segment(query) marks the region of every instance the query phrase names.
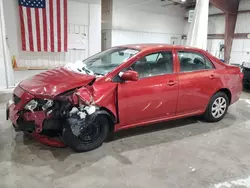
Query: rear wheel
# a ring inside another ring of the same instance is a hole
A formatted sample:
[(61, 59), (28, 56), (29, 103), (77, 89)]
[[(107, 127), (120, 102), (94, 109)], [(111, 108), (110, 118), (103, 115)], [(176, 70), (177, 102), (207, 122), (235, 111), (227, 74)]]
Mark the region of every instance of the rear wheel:
[(91, 117), (89, 117), (84, 120), (74, 117), (67, 122), (71, 123), (67, 123), (64, 127), (63, 132), (63, 138), (65, 143), (76, 152), (85, 152), (96, 149), (96, 148), (100, 147), (107, 137), (107, 136), (109, 132), (109, 128), (108, 119), (103, 115), (97, 115)]
[(207, 120), (209, 122), (217, 122), (223, 119), (227, 112), (229, 104), (229, 100), (227, 95), (223, 92), (218, 92), (212, 97), (204, 115), (205, 120)]

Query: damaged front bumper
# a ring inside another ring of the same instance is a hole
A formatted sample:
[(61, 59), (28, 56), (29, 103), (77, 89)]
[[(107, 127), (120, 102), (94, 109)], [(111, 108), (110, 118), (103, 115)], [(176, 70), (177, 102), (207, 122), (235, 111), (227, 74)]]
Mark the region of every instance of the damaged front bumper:
[(16, 131), (21, 131), (21, 130), (17, 125), (17, 120), (19, 117), (18, 112), (19, 111), (15, 110), (15, 106), (13, 101), (11, 99), (6, 105), (6, 120), (9, 120), (9, 118), (12, 123), (13, 127), (15, 130)]
[(17, 109), (15, 104), (13, 103), (8, 102), (7, 104), (6, 113), (6, 119), (11, 121), (15, 130), (18, 131), (26, 131), (31, 132), (35, 131), (38, 133), (42, 131), (43, 121), (48, 118), (49, 118), (46, 113), (42, 111), (30, 112), (21, 112), (18, 110)]
[(31, 100), (35, 98), (33, 96), (19, 87), (15, 88), (12, 101), (11, 99), (6, 105), (6, 119), (11, 121), (15, 130), (18, 131), (26, 131), (31, 132), (35, 131), (38, 133), (42, 131), (43, 121), (49, 116), (43, 111), (37, 111), (33, 112), (27, 111), (24, 110), (25, 105)]
[[(18, 132), (18, 131), (22, 131), (27, 133), (28, 134), (33, 138), (43, 144), (46, 145), (54, 147), (60, 147), (58, 148), (66, 147), (66, 146), (61, 140), (57, 138), (53, 138), (43, 135), (39, 134), (42, 130), (44, 122), (44, 120), (45, 120), (51, 117), (44, 111), (43, 111), (27, 112), (29, 111), (24, 112), (22, 107), (24, 103), (31, 99), (31, 97), (28, 93), (27, 95), (23, 93), (22, 96), (27, 96), (23, 98), (22, 99), (21, 97), (19, 102), (15, 104), (14, 100), (10, 100), (6, 105), (6, 119), (11, 121), (14, 129)], [(16, 89), (19, 90), (20, 92), (20, 89)]]

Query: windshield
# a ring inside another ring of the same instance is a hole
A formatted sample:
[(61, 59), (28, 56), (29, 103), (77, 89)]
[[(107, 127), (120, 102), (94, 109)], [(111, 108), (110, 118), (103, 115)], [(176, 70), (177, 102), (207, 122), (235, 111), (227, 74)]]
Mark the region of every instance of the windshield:
[(120, 47), (115, 47), (117, 48), (112, 48), (99, 53), (81, 62), (78, 62), (74, 64), (74, 69), (71, 69), (81, 73), (95, 75), (99, 76), (103, 76), (110, 72), (117, 67), (127, 60), (129, 59), (139, 52), (139, 50), (134, 49), (130, 48)]

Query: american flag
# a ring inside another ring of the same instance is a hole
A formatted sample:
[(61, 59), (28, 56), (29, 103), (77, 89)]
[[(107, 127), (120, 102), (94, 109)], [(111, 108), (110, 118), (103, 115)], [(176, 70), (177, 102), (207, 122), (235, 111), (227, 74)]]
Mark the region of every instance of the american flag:
[(67, 51), (68, 41), (67, 24), (68, 20), (67, 11), (67, 0), (19, 0), (19, 9), (21, 30), (22, 50), (25, 51), (39, 52), (43, 51), (48, 52), (63, 52)]

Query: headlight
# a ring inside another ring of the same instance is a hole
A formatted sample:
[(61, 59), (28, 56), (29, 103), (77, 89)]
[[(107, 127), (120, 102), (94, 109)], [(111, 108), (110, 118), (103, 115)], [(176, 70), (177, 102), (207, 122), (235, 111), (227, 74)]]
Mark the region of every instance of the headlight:
[(38, 102), (34, 100), (30, 100), (32, 101), (28, 102), (24, 108), (24, 109), (29, 110), (32, 112), (37, 108), (38, 104)]
[(44, 110), (47, 110), (48, 108), (52, 107), (54, 103), (53, 100), (47, 100), (46, 104), (42, 106), (43, 111)]

